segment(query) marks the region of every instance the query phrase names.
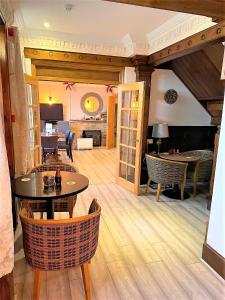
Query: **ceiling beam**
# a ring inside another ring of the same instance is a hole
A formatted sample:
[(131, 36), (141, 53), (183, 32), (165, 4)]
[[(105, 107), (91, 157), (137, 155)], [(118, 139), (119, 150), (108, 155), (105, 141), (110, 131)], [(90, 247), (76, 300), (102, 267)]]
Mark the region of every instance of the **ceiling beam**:
[(103, 55), (93, 54), (80, 53), (70, 52), (58, 51), (29, 48), (25, 48), (24, 51), (25, 58), (44, 60), (60, 61), (65, 62), (81, 63), (86, 64), (102, 65), (111, 66), (118, 66), (122, 67), (131, 66), (133, 65), (130, 58), (124, 57), (120, 57)]
[(225, 0), (203, 0), (205, 1), (199, 0), (105, 0), (103, 1), (107, 1), (127, 4), (154, 8), (180, 12), (193, 14), (206, 16), (216, 18), (224, 18), (225, 14)]
[(85, 70), (96, 71), (115, 72), (115, 73), (123, 71), (124, 67), (116, 66), (99, 65), (91, 64), (68, 62), (59, 61), (51, 60), (47, 60), (31, 59), (31, 63), (37, 67), (35, 68), (44, 67), (49, 67), (61, 69), (68, 69)]
[(180, 57), (194, 52), (210, 45), (225, 41), (225, 21), (220, 23), (207, 29), (193, 35), (163, 49), (150, 55), (148, 63), (154, 66), (157, 66), (170, 61), (176, 59)]

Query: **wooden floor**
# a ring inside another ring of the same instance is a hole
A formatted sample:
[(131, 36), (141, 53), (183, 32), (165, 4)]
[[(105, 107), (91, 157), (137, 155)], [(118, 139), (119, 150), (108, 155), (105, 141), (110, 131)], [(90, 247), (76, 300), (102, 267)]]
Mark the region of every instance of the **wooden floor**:
[[(137, 197), (115, 184), (115, 150), (97, 149), (99, 150), (74, 152), (74, 165), (78, 168), (79, 172), (86, 175), (90, 180), (90, 187), (78, 196), (78, 200), (74, 212), (74, 216), (81, 215), (87, 211), (92, 198), (97, 197), (102, 207), (99, 243), (97, 251), (90, 268), (92, 287), (92, 299), (100, 300), (135, 299), (192, 299), (196, 300), (225, 299), (225, 284), (200, 260), (205, 231), (205, 223), (209, 217), (206, 208), (206, 199), (204, 195), (200, 195), (194, 199), (190, 199), (183, 201), (170, 201), (162, 196), (160, 203), (156, 203), (154, 193)], [(56, 272), (48, 272), (44, 274), (41, 292), (41, 299), (66, 300), (84, 299), (84, 294), (80, 268), (68, 271)], [(25, 261), (22, 248), (20, 227), (16, 233), (15, 266), (14, 273), (15, 299), (22, 300), (32, 299), (32, 286), (33, 280), (32, 271)], [(69, 217), (67, 215), (58, 213), (57, 218)]]

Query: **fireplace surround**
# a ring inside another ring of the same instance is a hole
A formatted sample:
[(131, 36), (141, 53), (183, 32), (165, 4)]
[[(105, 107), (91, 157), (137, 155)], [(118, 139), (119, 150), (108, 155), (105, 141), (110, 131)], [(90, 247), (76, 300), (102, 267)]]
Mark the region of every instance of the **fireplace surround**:
[(101, 146), (101, 130), (83, 130), (82, 137), (85, 138), (93, 138), (93, 146)]

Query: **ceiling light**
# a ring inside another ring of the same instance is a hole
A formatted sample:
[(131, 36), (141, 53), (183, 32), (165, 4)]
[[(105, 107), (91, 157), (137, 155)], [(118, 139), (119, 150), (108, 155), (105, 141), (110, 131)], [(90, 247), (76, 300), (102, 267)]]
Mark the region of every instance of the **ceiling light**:
[(72, 10), (73, 6), (73, 4), (67, 3), (69, 4), (65, 4), (64, 7), (67, 13), (68, 13)]
[(49, 28), (50, 26), (51, 25), (47, 22), (45, 22), (44, 25), (46, 28)]

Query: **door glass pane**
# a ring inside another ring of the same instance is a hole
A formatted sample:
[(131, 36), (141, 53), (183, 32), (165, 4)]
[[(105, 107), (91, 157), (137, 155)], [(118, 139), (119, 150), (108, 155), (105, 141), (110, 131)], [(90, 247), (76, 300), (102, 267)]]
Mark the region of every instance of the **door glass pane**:
[(127, 162), (128, 152), (128, 148), (126, 147), (121, 146), (120, 149), (120, 160), (124, 162)]
[(135, 160), (136, 154), (136, 150), (128, 148), (127, 155), (127, 163), (132, 165), (135, 166)]
[(128, 111), (121, 111), (121, 126), (128, 127), (129, 127), (130, 119), (130, 113), (132, 112)]
[(129, 145), (133, 147), (136, 147), (137, 131), (133, 130), (129, 130)]
[(32, 130), (30, 130), (29, 134), (30, 146), (32, 150), (34, 147), (34, 131)]
[(129, 106), (133, 109), (137, 109), (138, 111), (139, 103), (139, 92), (137, 89), (136, 91), (132, 91), (131, 97), (131, 101), (130, 105), (132, 106)]
[(134, 183), (135, 179), (135, 168), (133, 167), (128, 166), (127, 169), (127, 180), (130, 182)]
[(134, 108), (138, 109), (139, 101), (139, 91), (137, 90), (135, 91), (123, 91), (122, 94), (122, 108), (129, 108), (136, 109)]
[(127, 166), (125, 164), (121, 163), (120, 164), (119, 176), (125, 179), (128, 179), (126, 178), (126, 174)]
[(32, 105), (33, 104), (32, 93), (32, 86), (30, 84), (26, 84), (27, 97), (28, 105)]
[(129, 123), (128, 127), (133, 128), (137, 128), (138, 112), (136, 109), (135, 111), (131, 111), (130, 114)]
[(33, 119), (33, 108), (31, 107), (28, 108), (29, 118), (29, 128), (33, 128), (34, 124)]
[(122, 108), (130, 108), (131, 100), (131, 91), (123, 91), (122, 94)]
[(128, 144), (129, 130), (121, 128), (121, 144), (129, 145)]

